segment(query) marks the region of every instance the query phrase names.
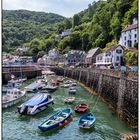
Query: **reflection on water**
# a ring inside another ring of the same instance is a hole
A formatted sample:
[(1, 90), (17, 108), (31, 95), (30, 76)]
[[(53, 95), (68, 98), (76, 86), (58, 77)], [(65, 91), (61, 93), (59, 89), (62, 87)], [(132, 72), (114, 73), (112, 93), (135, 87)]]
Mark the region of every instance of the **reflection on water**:
[[(72, 104), (64, 104), (64, 98), (68, 97), (68, 89), (59, 87), (59, 89), (53, 93), (51, 93), (54, 99), (54, 105), (49, 105), (49, 107), (43, 111), (33, 116), (21, 116), (16, 112), (17, 110), (17, 106), (21, 104), (22, 102), (7, 109), (3, 109), (3, 117), (2, 121), (3, 133), (2, 131), (3, 136), (3, 140), (47, 140), (100, 140), (118, 140), (120, 136), (120, 134), (125, 133), (132, 132), (132, 130), (123, 122), (115, 115), (112, 115), (112, 111), (110, 110), (106, 104), (99, 99), (97, 105), (95, 109), (93, 109), (93, 107), (98, 96), (94, 96), (84, 89), (82, 87), (78, 86), (77, 88), (77, 92), (75, 96), (76, 97), (76, 101)], [(92, 112), (96, 117), (96, 121), (95, 126), (91, 130), (87, 130), (81, 129), (78, 126), (78, 121), (80, 117), (83, 114), (78, 114), (73, 111), (73, 121), (69, 122), (67, 126), (65, 127), (60, 128), (56, 128), (52, 130), (46, 132), (42, 132), (38, 129), (38, 125), (39, 125), (43, 122), (51, 115), (57, 111), (64, 108), (69, 108), (73, 109), (77, 104), (82, 103), (90, 103), (89, 107), (89, 111), (93, 111)], [(32, 97), (35, 93), (29, 93), (24, 101)], [(28, 83), (28, 84), (33, 81), (31, 80), (26, 82)]]

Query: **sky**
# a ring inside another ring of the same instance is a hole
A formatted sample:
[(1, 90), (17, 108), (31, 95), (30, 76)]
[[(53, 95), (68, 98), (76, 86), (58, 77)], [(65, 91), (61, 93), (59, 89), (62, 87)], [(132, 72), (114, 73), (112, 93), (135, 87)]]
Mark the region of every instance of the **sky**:
[(2, 8), (5, 10), (15, 10), (24, 9), (32, 11), (38, 11), (45, 12), (50, 13), (48, 12), (54, 13), (67, 17), (71, 17), (75, 14), (87, 8), (88, 8), (88, 4), (92, 3), (94, 1), (98, 1), (96, 0), (2, 0)]

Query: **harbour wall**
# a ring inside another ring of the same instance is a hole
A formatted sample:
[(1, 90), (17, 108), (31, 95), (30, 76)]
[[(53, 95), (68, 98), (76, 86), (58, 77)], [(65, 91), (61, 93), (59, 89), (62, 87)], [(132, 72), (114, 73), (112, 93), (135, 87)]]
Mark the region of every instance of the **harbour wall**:
[(100, 95), (102, 99), (107, 102), (110, 107), (117, 113), (119, 117), (127, 122), (131, 127), (136, 128), (138, 127), (138, 81), (131, 78), (127, 78), (125, 73), (125, 76), (124, 73), (116, 73), (118, 74), (109, 73), (105, 70), (100, 71), (102, 70), (86, 69), (75, 69), (61, 68), (56, 67), (50, 69), (55, 72), (58, 75), (64, 76), (75, 79), (91, 89), (92, 90), (98, 95)]
[(11, 75), (14, 75), (16, 77), (27, 77), (27, 79), (36, 78), (34, 77), (39, 76), (43, 73), (41, 72), (42, 70), (35, 66), (9, 66), (9, 67), (7, 66), (5, 67), (3, 67), (2, 70), (2, 83), (5, 84), (10, 80), (11, 80)]

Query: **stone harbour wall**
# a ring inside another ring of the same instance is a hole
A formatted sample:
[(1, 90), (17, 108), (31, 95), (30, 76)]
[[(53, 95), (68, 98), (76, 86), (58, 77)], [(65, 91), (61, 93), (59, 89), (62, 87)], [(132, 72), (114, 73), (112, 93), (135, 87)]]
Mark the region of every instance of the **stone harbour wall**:
[(129, 80), (123, 76), (120, 75), (114, 76), (111, 74), (110, 76), (108, 72), (102, 73), (104, 72), (100, 73), (98, 70), (78, 69), (67, 69), (55, 67), (50, 69), (55, 72), (58, 75), (64, 76), (75, 79), (76, 80), (82, 83), (86, 86), (92, 89), (96, 94), (101, 96), (111, 107), (118, 115), (121, 118), (127, 122), (128, 122), (131, 127), (136, 128), (138, 127), (138, 81), (136, 80), (129, 79)]

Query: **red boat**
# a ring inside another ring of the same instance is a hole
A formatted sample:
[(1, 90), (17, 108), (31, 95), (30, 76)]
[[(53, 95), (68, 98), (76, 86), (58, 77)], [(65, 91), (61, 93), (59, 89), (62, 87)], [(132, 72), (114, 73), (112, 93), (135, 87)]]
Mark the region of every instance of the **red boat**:
[(75, 112), (82, 113), (87, 111), (88, 107), (88, 105), (83, 103), (78, 105), (74, 108)]

